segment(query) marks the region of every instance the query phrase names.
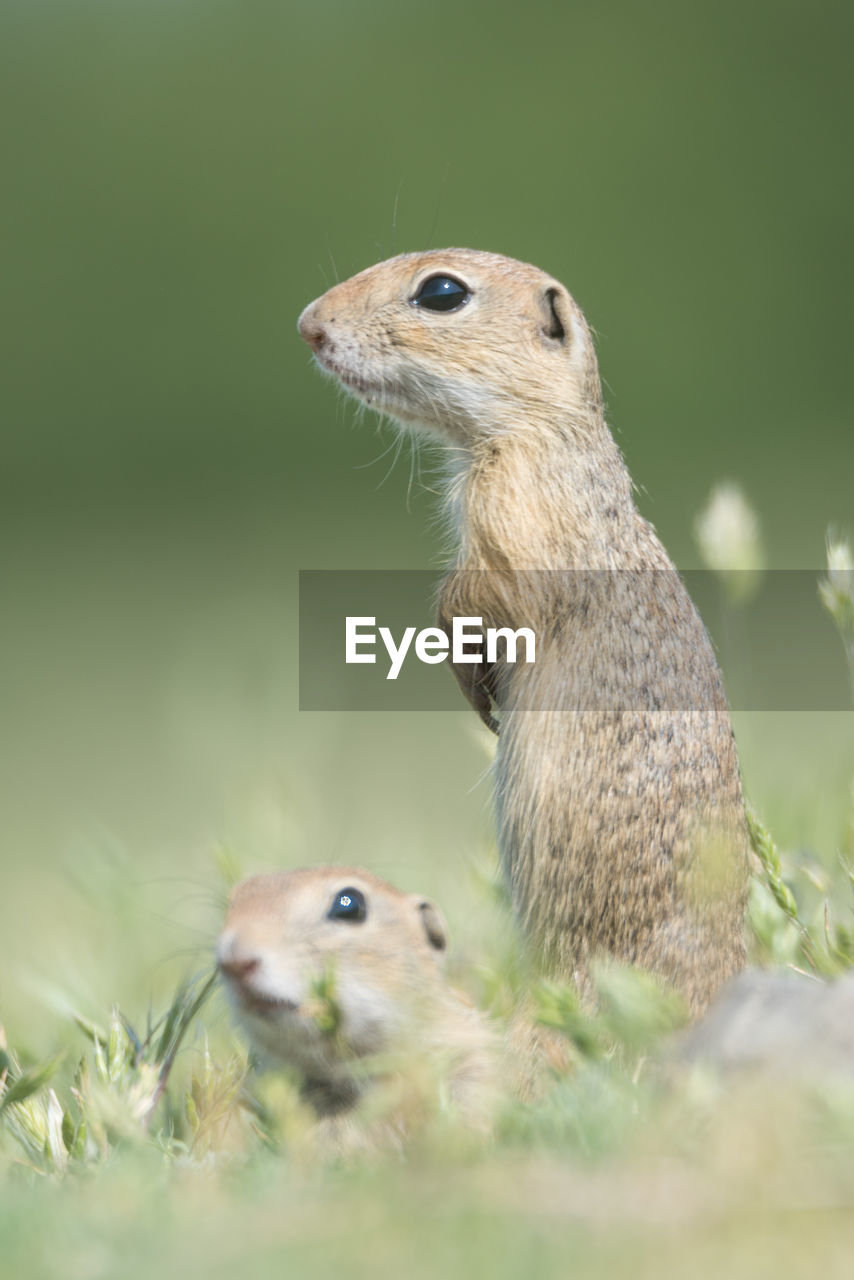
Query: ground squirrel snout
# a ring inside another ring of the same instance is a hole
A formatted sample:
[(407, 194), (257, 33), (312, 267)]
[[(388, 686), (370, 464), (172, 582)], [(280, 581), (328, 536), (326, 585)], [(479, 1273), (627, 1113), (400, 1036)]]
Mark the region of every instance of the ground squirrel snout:
[[(583, 313), (562, 284), (536, 267), (486, 252), (452, 249), (400, 255), (338, 284), (306, 308), (298, 324), (321, 366), (364, 403), (408, 426), (421, 427), (450, 447), (447, 497), (458, 540), (457, 561), (442, 586), (438, 621), (447, 631), (453, 617), (482, 617), (485, 627), (538, 626), (537, 662), (532, 668), (451, 665), (467, 699), (499, 737), (494, 772), (499, 848), (517, 916), (545, 969), (588, 982), (590, 960), (605, 954), (649, 969), (682, 992), (695, 1015), (703, 1010), (721, 983), (746, 964), (743, 924), (748, 874), (748, 844), (738, 765), (724, 692), (711, 644), (686, 590), (654, 531), (634, 507), (631, 478), (605, 421), (595, 349)], [(595, 571), (593, 589), (580, 589), (576, 571)]]
[(318, 321), (313, 321), (309, 319), (301, 318), (300, 325), (300, 332), (302, 337), (316, 353), (320, 352), (329, 339), (328, 330)]
[(448, 1055), (448, 1087), (463, 1113), (481, 1107), (478, 1089), (489, 1075), (491, 1035), (482, 1017), (446, 982), (441, 964), (448, 937), (442, 915), (430, 901), (401, 891), (365, 871), (355, 868), (329, 866), (251, 877), (233, 889), (217, 951), (218, 966), (237, 1017), (256, 1049), (271, 1062), (293, 1066), (301, 1077), (303, 1093), (321, 1116), (339, 1114), (353, 1108), (373, 1079), (397, 1055), (410, 1062)]

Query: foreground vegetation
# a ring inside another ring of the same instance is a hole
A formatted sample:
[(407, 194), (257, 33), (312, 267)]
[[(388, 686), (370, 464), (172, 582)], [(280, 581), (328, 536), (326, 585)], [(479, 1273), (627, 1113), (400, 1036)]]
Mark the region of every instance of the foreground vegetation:
[[(8, 1275), (58, 1275), (230, 1274), (239, 1267), (260, 1278), (289, 1266), (301, 1275), (367, 1275), (400, 1269), (416, 1276), (483, 1274), (599, 1274), (601, 1270), (661, 1275), (716, 1274), (723, 1264), (736, 1276), (838, 1274), (849, 1265), (854, 1223), (854, 1073), (845, 1079), (726, 1079), (699, 1068), (673, 1075), (652, 1060), (675, 1019), (673, 1007), (642, 977), (620, 971), (603, 974), (598, 1016), (583, 1015), (569, 990), (552, 984), (538, 988), (538, 1015), (572, 1046), (567, 1067), (552, 1072), (542, 1096), (532, 1103), (506, 1102), (491, 1142), (476, 1141), (438, 1100), (430, 1078), (418, 1082), (410, 1103), (426, 1116), (404, 1154), (397, 1146), (341, 1162), (323, 1156), (312, 1143), (312, 1121), (286, 1074), (255, 1075), (216, 1011), (206, 976), (180, 988), (165, 1014), (144, 1028), (132, 1027), (117, 1009), (102, 1028), (80, 1021), (78, 1055), (25, 1067), (3, 1048), (0, 1238)], [(825, 903), (815, 875), (782, 859), (783, 883), (796, 889), (797, 920), (782, 912), (763, 876), (753, 883), (751, 910), (758, 955), (836, 970), (851, 959), (850, 934), (836, 918), (850, 919), (851, 891)], [(479, 991), (500, 1014), (511, 1005), (518, 976), (506, 957), (483, 956), (476, 976)]]

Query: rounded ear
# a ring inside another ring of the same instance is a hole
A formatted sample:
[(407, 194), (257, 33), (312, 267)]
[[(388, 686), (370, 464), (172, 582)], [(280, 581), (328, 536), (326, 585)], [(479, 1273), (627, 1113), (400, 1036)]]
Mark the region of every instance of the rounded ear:
[(448, 940), (446, 923), (442, 914), (434, 904), (426, 900), (417, 900), (417, 908), (421, 924), (430, 945), (437, 950), (442, 951), (446, 949)]
[(570, 340), (571, 322), (571, 303), (568, 295), (561, 285), (553, 283), (542, 289), (540, 296), (540, 335), (548, 345), (568, 346)]

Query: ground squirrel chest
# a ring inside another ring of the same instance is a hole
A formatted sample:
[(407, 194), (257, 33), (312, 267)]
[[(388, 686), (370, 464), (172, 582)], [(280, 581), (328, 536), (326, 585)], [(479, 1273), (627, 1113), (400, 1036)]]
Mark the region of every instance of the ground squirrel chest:
[(704, 627), (653, 528), (636, 512), (628, 472), (605, 421), (594, 345), (582, 312), (561, 283), (533, 266), (488, 253), (456, 249), (401, 255), (340, 283), (305, 309), (298, 324), (321, 366), (363, 402), (407, 426), (425, 430), (448, 449), (447, 494), (459, 551), (443, 587), (439, 620), (478, 615), (490, 626), (536, 627), (538, 660), (532, 668), (454, 667), (464, 692), (486, 723), (499, 732), (494, 782), (499, 842), (516, 912), (545, 968), (586, 981), (597, 954), (646, 966), (682, 991), (694, 1012), (700, 1011), (723, 980), (744, 965), (743, 918), (747, 880), (747, 840), (737, 762), (719, 671)]

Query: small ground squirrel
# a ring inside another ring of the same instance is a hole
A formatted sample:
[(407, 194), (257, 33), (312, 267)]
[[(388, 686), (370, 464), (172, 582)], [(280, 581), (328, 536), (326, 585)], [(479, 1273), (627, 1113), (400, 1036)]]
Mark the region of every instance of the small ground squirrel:
[(720, 984), (745, 964), (743, 920), (748, 874), (748, 844), (736, 753), (720, 675), (705, 629), (655, 532), (634, 508), (631, 479), (605, 422), (595, 350), (585, 318), (562, 284), (533, 266), (488, 253), (456, 249), (400, 255), (337, 285), (305, 309), (298, 323), (319, 364), (366, 404), (406, 425), (424, 428), (449, 448), (448, 498), (459, 541), (458, 561), (443, 584), (438, 615), (444, 626), (452, 616), (480, 617), (491, 627), (534, 627), (539, 641), (535, 665), (453, 668), (471, 703), (499, 736), (494, 768), (500, 852), (517, 914), (545, 968), (588, 984), (589, 964), (600, 953), (648, 968), (682, 991), (694, 1015), (702, 1010)]
[(438, 908), (418, 895), (405, 893), (363, 870), (348, 867), (322, 866), (251, 877), (233, 889), (217, 952), (218, 965), (238, 1016), (256, 1049), (270, 1062), (294, 1066), (302, 1078), (302, 1093), (321, 1118), (347, 1117), (371, 1084), (394, 1074), (396, 1065), (406, 1067), (410, 1078), (431, 1072), (473, 1128), (488, 1129), (494, 1086), (493, 1034), (485, 1018), (447, 983), (441, 967), (448, 936)]

